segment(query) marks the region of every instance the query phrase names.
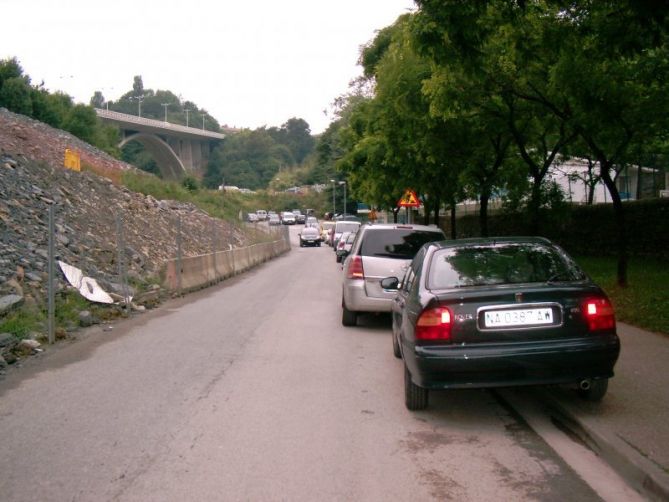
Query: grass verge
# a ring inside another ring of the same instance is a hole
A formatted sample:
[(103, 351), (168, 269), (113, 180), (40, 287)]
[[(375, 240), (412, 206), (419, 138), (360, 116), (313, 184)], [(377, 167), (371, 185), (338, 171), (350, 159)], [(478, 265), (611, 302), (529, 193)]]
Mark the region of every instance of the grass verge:
[(603, 288), (614, 304), (617, 320), (648, 330), (669, 335), (669, 263), (637, 258), (630, 259), (628, 271), (628, 287), (622, 288), (616, 284), (616, 274), (617, 260), (612, 257), (580, 257), (576, 260), (586, 272)]

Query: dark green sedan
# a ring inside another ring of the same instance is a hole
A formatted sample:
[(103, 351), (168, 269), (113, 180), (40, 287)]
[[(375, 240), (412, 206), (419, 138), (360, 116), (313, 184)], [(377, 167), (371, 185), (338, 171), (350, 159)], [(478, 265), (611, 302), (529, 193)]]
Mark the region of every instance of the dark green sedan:
[(548, 384), (574, 384), (585, 399), (600, 401), (605, 394), (620, 350), (613, 307), (602, 289), (592, 282), (565, 252), (547, 239), (529, 237), (472, 239), (431, 243), (422, 247), (402, 279), (388, 277), (381, 284), (387, 290), (398, 290), (392, 306), (394, 354), (404, 359), (405, 403), (410, 410), (424, 409), (428, 404), (428, 392), (434, 389), (477, 388)]

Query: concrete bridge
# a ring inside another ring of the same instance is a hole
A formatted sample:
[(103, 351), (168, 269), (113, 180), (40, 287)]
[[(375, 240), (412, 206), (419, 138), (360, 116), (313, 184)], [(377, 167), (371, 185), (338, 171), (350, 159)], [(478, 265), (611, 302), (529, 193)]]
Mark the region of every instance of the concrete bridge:
[(224, 134), (199, 129), (107, 110), (95, 108), (97, 115), (105, 122), (118, 126), (121, 130), (122, 140), (118, 146), (121, 147), (131, 141), (136, 141), (142, 144), (153, 157), (164, 179), (180, 179), (187, 175), (192, 175), (201, 178), (204, 173), (211, 152), (216, 144), (225, 138)]

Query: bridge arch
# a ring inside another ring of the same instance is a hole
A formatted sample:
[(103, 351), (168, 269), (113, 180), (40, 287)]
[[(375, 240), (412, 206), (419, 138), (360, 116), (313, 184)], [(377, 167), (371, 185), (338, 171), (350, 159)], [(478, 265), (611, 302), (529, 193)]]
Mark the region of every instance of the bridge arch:
[(139, 132), (127, 136), (118, 144), (119, 148), (121, 148), (131, 141), (136, 141), (143, 145), (148, 152), (152, 155), (161, 173), (163, 179), (176, 180), (183, 178), (187, 171), (179, 157), (166, 141), (154, 134)]
[(227, 136), (223, 133), (194, 128), (152, 119), (96, 108), (96, 113), (100, 119), (118, 127), (124, 139), (119, 143), (120, 148), (131, 141), (136, 141), (142, 144), (148, 153), (152, 155), (162, 176), (167, 179), (181, 180), (186, 174), (201, 177), (205, 174), (206, 166), (215, 145), (220, 143)]

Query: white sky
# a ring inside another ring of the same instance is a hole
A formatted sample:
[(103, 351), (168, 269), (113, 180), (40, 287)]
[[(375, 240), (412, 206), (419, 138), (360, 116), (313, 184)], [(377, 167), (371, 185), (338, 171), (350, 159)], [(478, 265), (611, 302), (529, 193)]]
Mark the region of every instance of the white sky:
[(324, 114), (336, 97), (346, 92), (350, 81), (362, 73), (357, 63), (360, 46), (373, 39), (376, 31), (393, 23), (399, 15), (415, 8), (412, 0), (193, 0), (187, 2), (169, 0), (0, 0), (0, 60), (15, 56), (34, 85), (43, 81), (50, 91), (60, 90), (72, 96), (76, 102), (88, 103), (94, 92), (99, 89), (107, 99), (115, 100), (131, 89), (134, 75), (141, 75), (145, 89), (168, 90), (206, 110), (222, 124), (237, 127), (279, 126), (292, 117), (302, 118), (308, 122), (313, 133), (321, 133), (333, 118)]

